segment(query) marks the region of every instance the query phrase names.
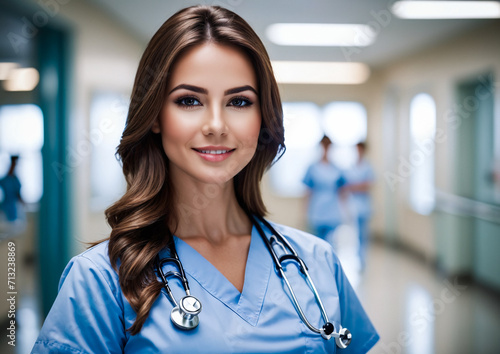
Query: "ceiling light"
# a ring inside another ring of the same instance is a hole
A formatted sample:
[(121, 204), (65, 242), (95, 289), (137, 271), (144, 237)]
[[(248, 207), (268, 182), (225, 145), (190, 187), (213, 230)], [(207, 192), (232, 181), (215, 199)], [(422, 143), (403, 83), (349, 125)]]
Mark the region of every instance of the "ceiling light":
[(0, 62), (0, 80), (5, 80), (7, 79), (9, 75), (11, 70), (19, 66), (17, 63), (11, 62)]
[(7, 79), (3, 85), (6, 91), (30, 91), (34, 89), (37, 85), (39, 81), (39, 75), (38, 71), (34, 68), (17, 68), (11, 70), (9, 75)]
[(301, 23), (276, 23), (267, 27), (266, 34), (270, 41), (278, 45), (291, 46), (368, 46), (374, 42), (376, 35), (375, 31), (369, 25), (347, 24), (323, 24)]
[(278, 83), (297, 84), (360, 84), (365, 82), (370, 75), (370, 71), (367, 65), (362, 63), (342, 62), (311, 62), (289, 61), (272, 61), (273, 69)]
[(500, 18), (500, 3), (496, 1), (397, 1), (392, 6), (391, 10), (397, 17), (405, 19), (471, 19), (494, 18)]

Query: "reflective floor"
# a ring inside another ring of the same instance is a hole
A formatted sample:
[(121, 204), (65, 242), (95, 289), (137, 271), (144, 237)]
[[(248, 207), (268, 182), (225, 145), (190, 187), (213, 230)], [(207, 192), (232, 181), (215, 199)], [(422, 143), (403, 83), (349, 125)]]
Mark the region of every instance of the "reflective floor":
[(437, 275), (431, 266), (409, 254), (391, 249), (376, 243), (370, 247), (367, 269), (361, 277), (358, 288), (358, 292), (381, 337), (379, 343), (369, 352), (373, 354), (386, 353), (394, 354), (401, 353), (422, 354), (426, 353), (449, 354), (464, 354), (468, 353), (495, 354), (500, 353), (500, 295), (476, 284), (469, 284), (458, 279), (445, 279)]
[[(344, 242), (344, 246), (338, 252), (346, 270), (381, 337), (379, 343), (371, 350), (369, 354), (397, 354), (402, 353), (423, 354), (500, 353), (500, 295), (475, 284), (467, 284), (455, 279), (447, 280), (437, 275), (431, 266), (424, 263), (410, 254), (390, 248), (378, 243), (372, 244), (369, 249), (367, 267), (363, 274), (358, 274), (359, 265), (355, 257), (354, 245)], [(26, 267), (23, 276), (23, 281), (17, 316), (18, 321), (17, 344), (15, 348), (7, 345), (5, 335), (1, 340), (0, 353), (28, 353), (31, 348), (38, 333), (40, 320), (32, 283), (33, 276), (30, 267)]]

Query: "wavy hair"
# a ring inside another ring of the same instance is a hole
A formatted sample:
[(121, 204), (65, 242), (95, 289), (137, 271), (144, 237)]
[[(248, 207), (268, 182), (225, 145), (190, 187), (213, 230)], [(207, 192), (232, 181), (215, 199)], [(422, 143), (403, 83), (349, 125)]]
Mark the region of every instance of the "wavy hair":
[(162, 147), (161, 136), (150, 131), (158, 118), (165, 99), (169, 74), (179, 57), (190, 48), (209, 42), (236, 47), (243, 51), (253, 64), (258, 82), (258, 91), (262, 120), (257, 149), (255, 154), (247, 166), (234, 177), (234, 187), (237, 200), (241, 207), (248, 212), (261, 216), (267, 213), (262, 199), (259, 185), (264, 173), (284, 151), (283, 113), (278, 89), (267, 52), (259, 38), (249, 25), (238, 15), (226, 9), (215, 6), (194, 6), (179, 11), (167, 20), (151, 39), (140, 61), (133, 88), (126, 126), (116, 153), (121, 160), (128, 188), (122, 198), (105, 211), (106, 218), (112, 229), (109, 238), (108, 250), (111, 263), (118, 273), (121, 289), (137, 315), (133, 325), (128, 329), (133, 336), (140, 331), (148, 317), (152, 306), (160, 293), (163, 285), (157, 279), (154, 268), (154, 260), (157, 254), (168, 245), (172, 237), (167, 225), (179, 225), (175, 207), (175, 194), (169, 175), (169, 161)]

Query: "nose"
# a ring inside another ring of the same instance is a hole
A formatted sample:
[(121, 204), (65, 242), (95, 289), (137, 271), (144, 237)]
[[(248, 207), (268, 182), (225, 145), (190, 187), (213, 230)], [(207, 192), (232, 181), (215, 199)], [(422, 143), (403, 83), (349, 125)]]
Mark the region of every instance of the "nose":
[(209, 136), (209, 135), (220, 136), (227, 135), (228, 129), (225, 119), (224, 119), (222, 110), (218, 107), (213, 107), (212, 109), (208, 110), (203, 124), (202, 131), (204, 135)]

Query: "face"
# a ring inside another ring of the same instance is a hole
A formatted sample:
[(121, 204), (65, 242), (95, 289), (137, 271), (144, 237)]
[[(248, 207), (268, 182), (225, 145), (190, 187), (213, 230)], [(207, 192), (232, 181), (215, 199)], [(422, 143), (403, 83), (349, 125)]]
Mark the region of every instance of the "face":
[(231, 47), (210, 43), (192, 48), (181, 57), (174, 67), (168, 83), (167, 94), (159, 119), (152, 128), (153, 132), (160, 133), (164, 150), (170, 161), (169, 167), (172, 180), (176, 182), (191, 179), (205, 183), (224, 183), (230, 180), (247, 165), (254, 155), (256, 150), (261, 123), (260, 105), (258, 99), (256, 75), (249, 59), (240, 51)]
[(358, 155), (360, 158), (364, 156), (364, 151), (363, 147), (359, 146), (356, 146), (357, 148)]

